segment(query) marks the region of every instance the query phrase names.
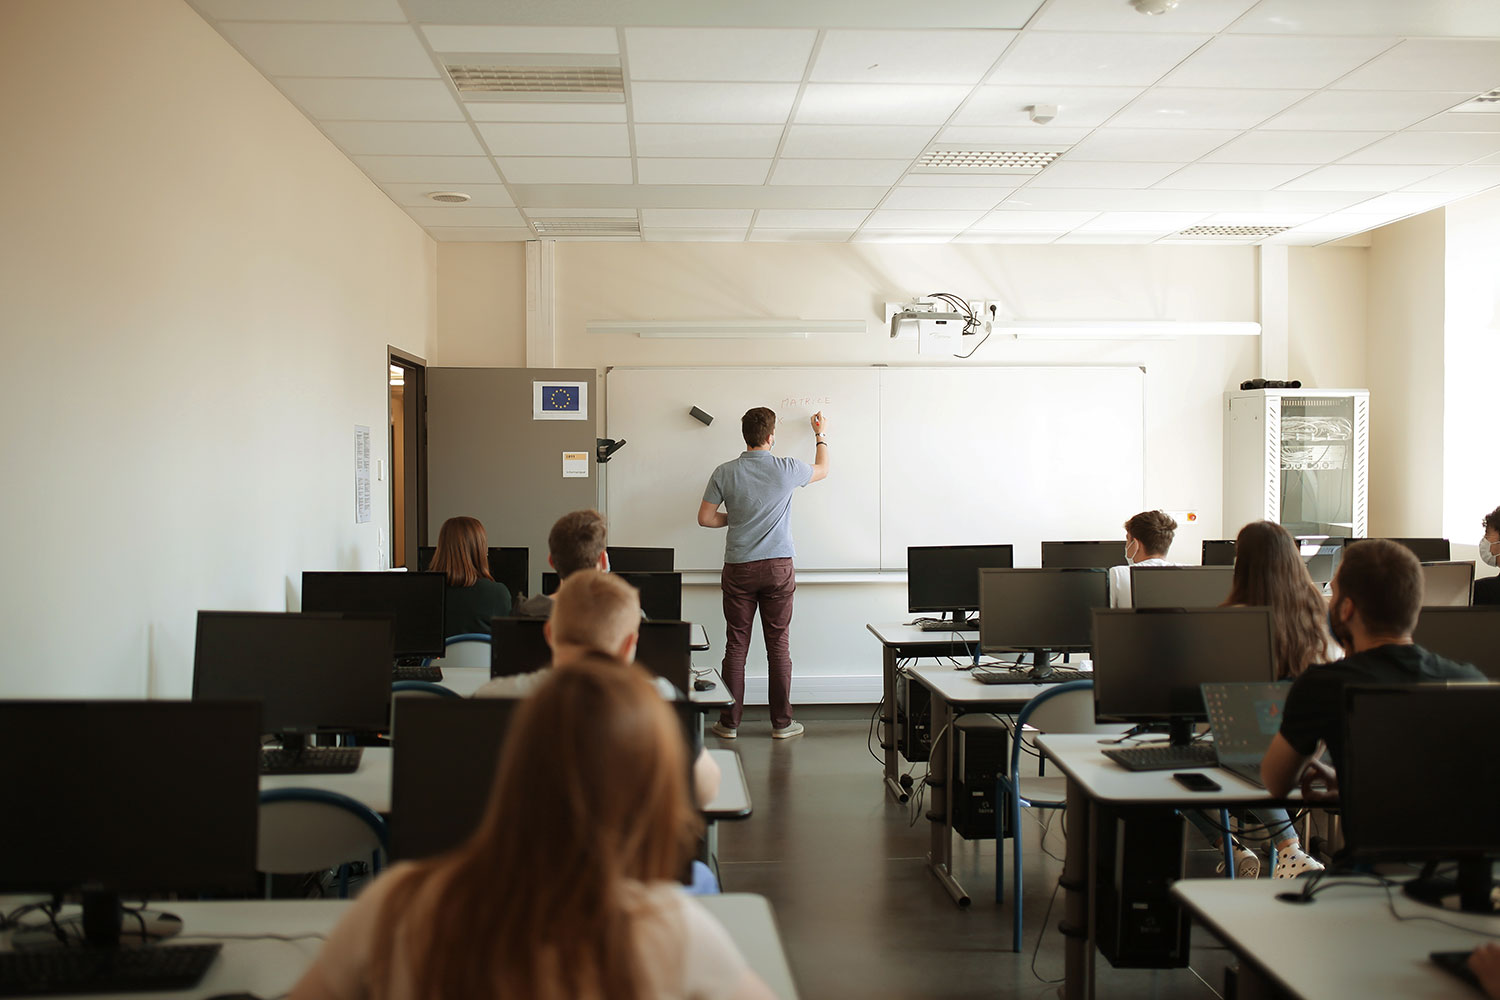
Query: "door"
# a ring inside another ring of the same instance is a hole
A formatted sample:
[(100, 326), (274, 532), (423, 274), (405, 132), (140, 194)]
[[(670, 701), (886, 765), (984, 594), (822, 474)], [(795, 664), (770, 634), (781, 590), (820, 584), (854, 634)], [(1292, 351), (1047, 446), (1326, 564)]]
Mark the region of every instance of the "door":
[(389, 447), (391, 534), (391, 566), (416, 568), (418, 545), (426, 544), (425, 529), (426, 480), (425, 469), (425, 368), (421, 360), (389, 348)]

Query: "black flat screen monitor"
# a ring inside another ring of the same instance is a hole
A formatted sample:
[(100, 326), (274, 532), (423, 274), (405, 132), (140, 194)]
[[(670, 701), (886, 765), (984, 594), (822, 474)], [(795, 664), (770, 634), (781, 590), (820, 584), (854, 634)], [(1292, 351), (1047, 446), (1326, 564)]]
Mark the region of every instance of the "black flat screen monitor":
[(1341, 537), (1316, 535), (1318, 536), (1296, 536), (1300, 553), (1314, 582), (1320, 584), (1330, 583), (1342, 558), (1343, 548), (1349, 540)]
[(635, 660), (652, 673), (669, 681), (684, 697), (689, 696), (692, 690), (691, 624), (680, 621), (665, 621), (652, 619), (641, 623)]
[(1075, 651), (1088, 649), (1090, 641), (1090, 614), (1093, 609), (1108, 606), (1108, 572), (1102, 568), (1076, 568), (1054, 569), (980, 569), (980, 649), (985, 652), (1024, 650)]
[[(487, 550), (489, 566), (492, 578), (506, 587), (513, 599), (517, 600), (524, 597), (528, 591), (529, 551), (526, 547), (491, 547)], [(417, 568), (419, 572), (427, 572), (435, 551), (435, 546), (419, 546)]]
[(552, 654), (544, 634), (545, 619), (517, 617), (496, 617), (491, 620), (491, 678), (531, 673), (551, 664)]
[(477, 828), (488, 803), (501, 752), (518, 700), (506, 698), (399, 698), (395, 705), (395, 731), (400, 735), (393, 743), (390, 831), (392, 860), (404, 860), (430, 857), (461, 845)]
[(1450, 541), (1445, 538), (1389, 538), (1385, 540), (1397, 543), (1411, 550), (1421, 562), (1447, 562), (1452, 558)]
[[(260, 710), (252, 702), (110, 701), (0, 701), (0, 800), (6, 812), (4, 850), (0, 850), (0, 892), (64, 892), (86, 887), (101, 894), (176, 892), (247, 892), (255, 889), (258, 812)], [(90, 927), (90, 897), (85, 895), (85, 927)], [(100, 914), (108, 914), (109, 899), (99, 899)], [(90, 943), (113, 943), (101, 936)], [(117, 940), (120, 921), (112, 922)]]
[(1131, 567), (1131, 605), (1140, 608), (1189, 608), (1216, 607), (1225, 601), (1232, 586), (1234, 566), (1135, 566)]
[[(1462, 909), (1492, 913), (1492, 862), (1500, 856), (1500, 757), (1493, 752), (1493, 727), (1500, 714), (1500, 686), (1476, 683), (1347, 687), (1344, 695), (1344, 752), (1339, 775), (1340, 806), (1349, 858), (1356, 863), (1458, 861), (1457, 881), (1418, 880), (1404, 889), (1415, 898), (1436, 903), (1449, 893), (1460, 893)], [(1420, 734), (1420, 740), (1392, 738), (1399, 733)]]
[(1492, 680), (1500, 680), (1500, 605), (1468, 607), (1423, 607), (1413, 637), (1416, 644), (1451, 660), (1476, 666)]
[(1202, 556), (1201, 563), (1205, 566), (1232, 566), (1234, 562), (1236, 541), (1231, 538), (1226, 540), (1204, 540), (1202, 544)]
[[(642, 610), (648, 619), (680, 620), (682, 616), (681, 589), (682, 574), (678, 572), (651, 572), (620, 572), (615, 574), (639, 590)], [(554, 595), (561, 584), (557, 573), (543, 573), (542, 590), (544, 595)]]
[(442, 656), (445, 648), (444, 608), (446, 581), (441, 573), (379, 572), (303, 572), (302, 577), (302, 611), (307, 612), (328, 612), (391, 615), (395, 622), (394, 656), (399, 657)]
[(979, 570), (985, 568), (1011, 568), (1013, 564), (1013, 547), (1009, 544), (988, 545), (920, 546), (908, 547), (908, 612), (953, 612), (957, 613), (979, 610)]
[(607, 546), (608, 559), (611, 572), (670, 572), (674, 570), (675, 549), (667, 547), (645, 547)]
[(1041, 541), (1041, 568), (1107, 568), (1126, 564), (1125, 541), (1121, 539), (1106, 541)]
[(1423, 607), (1464, 607), (1472, 604), (1472, 596), (1475, 565), (1471, 562), (1423, 562), (1422, 567), (1424, 588)]
[(1171, 723), (1174, 742), (1184, 742), (1190, 735), (1190, 723), (1207, 719), (1200, 685), (1209, 683), (1275, 681), (1269, 608), (1157, 609), (1097, 609), (1093, 614), (1093, 649), (1095, 711), (1098, 722)]
[(194, 656), (193, 699), (200, 702), (245, 699), (260, 702), (262, 721), (257, 733), (289, 735), (385, 729), (389, 719), (392, 667), (392, 624), (389, 617), (333, 614), (199, 611)]

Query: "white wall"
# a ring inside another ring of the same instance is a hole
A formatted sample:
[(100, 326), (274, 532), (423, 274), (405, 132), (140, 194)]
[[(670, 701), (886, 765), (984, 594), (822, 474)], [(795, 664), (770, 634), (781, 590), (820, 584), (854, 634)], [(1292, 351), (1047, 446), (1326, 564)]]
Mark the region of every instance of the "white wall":
[[(1473, 558), (1481, 534), (1480, 519), (1500, 504), (1500, 464), (1495, 459), (1495, 389), (1500, 368), (1500, 192), (1494, 192), (1451, 205), (1446, 210), (1444, 370), (1446, 382), (1443, 399), (1443, 532), (1455, 545), (1455, 558)], [(1495, 572), (1480, 563), (1484, 576)]]
[(1289, 324), (1288, 377), (1310, 388), (1367, 388), (1368, 375), (1365, 345), (1368, 295), (1367, 273), (1369, 252), (1363, 247), (1289, 247), (1290, 320)]
[(525, 367), (526, 272), (524, 243), (484, 243), (452, 242), (437, 244), (437, 329), (429, 364), (438, 367)]
[(181, 0), (9, 0), (0, 10), (0, 320), (8, 378), (0, 399), (0, 467), (6, 471), (0, 509), (7, 545), (0, 695), (184, 696), (189, 693), (196, 609), (286, 609), (302, 569), (376, 568), (378, 532), (389, 523), (384, 484), (377, 484), (372, 523), (354, 524), (353, 425), (370, 425), (377, 458), (387, 455), (386, 345), (427, 355), (435, 321), (436, 246)]

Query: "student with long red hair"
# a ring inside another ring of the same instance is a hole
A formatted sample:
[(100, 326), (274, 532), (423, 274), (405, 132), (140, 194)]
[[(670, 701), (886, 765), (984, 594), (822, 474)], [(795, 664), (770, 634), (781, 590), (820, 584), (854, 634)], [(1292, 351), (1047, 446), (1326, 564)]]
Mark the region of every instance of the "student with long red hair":
[(494, 580), (489, 566), (487, 536), (482, 523), (473, 517), (459, 516), (447, 519), (441, 526), (429, 571), (445, 573), (447, 583), (445, 602), (445, 636), (478, 633), (489, 634), (491, 618), (511, 614), (512, 596), (504, 585)]
[(395, 865), (360, 896), (291, 994), (293, 1000), (480, 1000), (486, 998), (541, 1000), (651, 1000), (655, 998), (769, 1000), (773, 994), (748, 966), (723, 927), (673, 880), (683, 871), (701, 827), (688, 793), (688, 768), (680, 726), (641, 668), (597, 656), (553, 672), (516, 711), (484, 818), (467, 843), (433, 860)]

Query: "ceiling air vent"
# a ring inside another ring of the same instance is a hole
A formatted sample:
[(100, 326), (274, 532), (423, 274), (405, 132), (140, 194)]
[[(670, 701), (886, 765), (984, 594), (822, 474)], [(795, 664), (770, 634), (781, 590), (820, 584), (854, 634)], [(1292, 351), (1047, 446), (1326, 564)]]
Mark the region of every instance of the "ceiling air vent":
[(448, 191), (427, 192), (426, 197), (435, 202), (446, 204), (462, 204), (471, 200), (471, 196), (465, 193)]
[(604, 217), (567, 217), (563, 218), (535, 218), (531, 220), (532, 227), (539, 236), (582, 237), (605, 237), (640, 236), (639, 222), (636, 218)]
[(1168, 239), (1190, 239), (1194, 238), (1205, 239), (1247, 239), (1273, 236), (1287, 231), (1290, 227), (1284, 226), (1227, 225), (1200, 225), (1187, 228), (1172, 235)]
[(950, 143), (933, 145), (919, 157), (911, 172), (915, 173), (994, 174), (1037, 174), (1067, 150), (1068, 146), (1012, 146)]
[(1472, 113), (1500, 113), (1500, 89), (1495, 89), (1479, 95), (1468, 101), (1449, 109), (1453, 112)]
[(616, 56), (588, 56), (505, 54), (447, 55), (445, 68), (464, 101), (621, 103), (624, 99), (623, 75)]

